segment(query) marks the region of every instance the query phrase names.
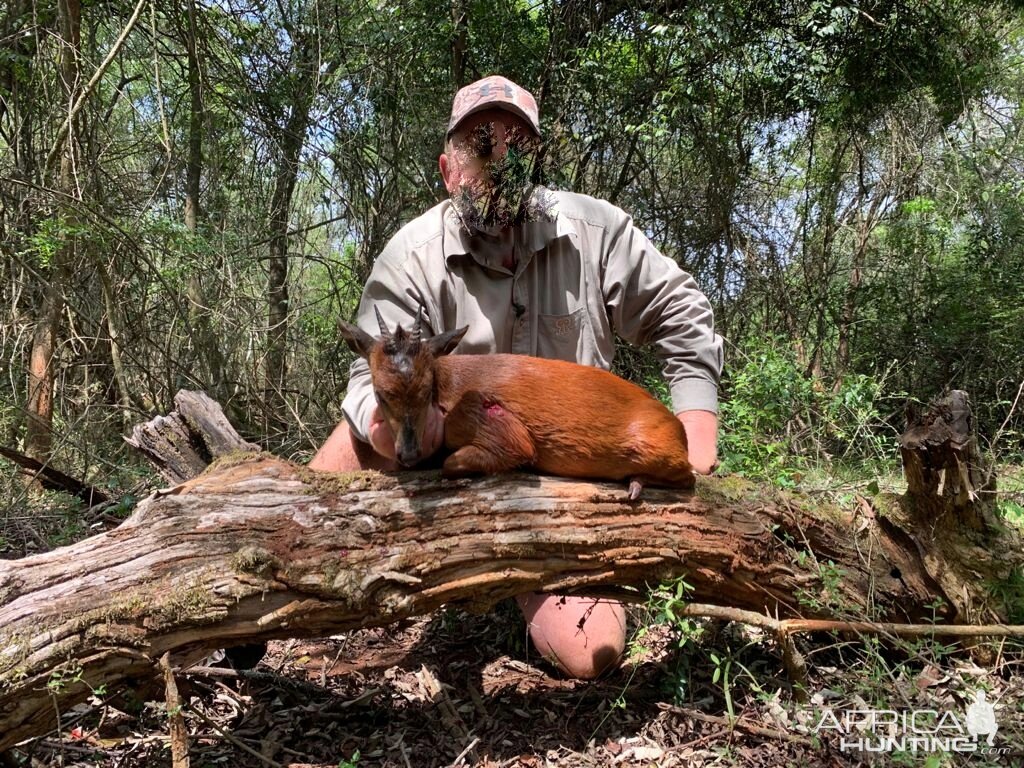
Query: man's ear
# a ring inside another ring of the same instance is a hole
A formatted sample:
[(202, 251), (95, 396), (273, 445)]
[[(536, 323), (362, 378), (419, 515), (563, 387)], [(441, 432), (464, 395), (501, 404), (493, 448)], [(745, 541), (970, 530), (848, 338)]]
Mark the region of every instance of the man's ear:
[(436, 335), (428, 339), (424, 342), (435, 357), (448, 354), (453, 351), (466, 333), (468, 332), (469, 326)]
[(438, 161), (439, 169), (446, 188), (450, 192), (452, 191), (449, 182), (453, 170), (451, 166), (451, 158), (448, 156), (447, 147), (446, 150), (440, 154)]
[(378, 341), (357, 326), (339, 320), (338, 325), (339, 332), (350, 348), (355, 352), (364, 358), (369, 359), (370, 351)]

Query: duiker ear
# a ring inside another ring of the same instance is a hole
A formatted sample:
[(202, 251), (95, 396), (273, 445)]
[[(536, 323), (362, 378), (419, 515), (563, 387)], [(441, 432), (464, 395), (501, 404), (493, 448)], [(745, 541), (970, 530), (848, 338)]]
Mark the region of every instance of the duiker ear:
[(378, 341), (355, 325), (344, 322), (339, 320), (338, 325), (339, 332), (350, 348), (355, 352), (365, 358), (368, 358), (371, 350)]
[(424, 341), (424, 342), (435, 357), (448, 354), (454, 350), (468, 330), (470, 326), (465, 327), (436, 335)]

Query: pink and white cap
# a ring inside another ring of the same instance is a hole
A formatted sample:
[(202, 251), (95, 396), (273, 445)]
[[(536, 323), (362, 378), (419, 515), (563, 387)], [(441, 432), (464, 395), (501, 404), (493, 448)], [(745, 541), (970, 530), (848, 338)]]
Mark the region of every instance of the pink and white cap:
[(523, 118), (533, 129), (539, 138), (540, 132), (538, 106), (532, 94), (503, 76), (493, 75), (479, 80), (460, 89), (454, 99), (446, 136), (450, 136), (459, 123), (474, 113), (493, 107), (509, 110)]

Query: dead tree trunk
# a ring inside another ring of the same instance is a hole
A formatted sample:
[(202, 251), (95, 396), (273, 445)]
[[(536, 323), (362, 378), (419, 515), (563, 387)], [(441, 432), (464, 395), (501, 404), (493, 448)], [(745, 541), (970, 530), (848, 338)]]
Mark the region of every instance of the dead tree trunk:
[(901, 455), (908, 484), (908, 498), (912, 512), (922, 521), (944, 521), (948, 517), (953, 518), (951, 527), (981, 530), (992, 523), (992, 503), (995, 499), (995, 475), (985, 464), (980, 454), (974, 429), (974, 420), (967, 392), (954, 390), (931, 406), (926, 414), (908, 413), (908, 426), (900, 440)]
[[(505, 597), (532, 590), (565, 591), (656, 583), (682, 574), (693, 587), (691, 599), (784, 616), (865, 618), (906, 622), (932, 617), (936, 597), (945, 601), (939, 616), (1003, 616), (988, 587), (1018, 567), (1020, 546), (1006, 531), (989, 530), (990, 550), (956, 544), (952, 533), (937, 547), (896, 500), (863, 501), (853, 513), (801, 496), (784, 496), (737, 478), (702, 478), (693, 494), (646, 489), (640, 502), (629, 503), (625, 487), (523, 475), (445, 482), (435, 472), (330, 474), (314, 472), (268, 455), (242, 452), (219, 459), (199, 477), (150, 496), (120, 528), (59, 550), (0, 565), (0, 751), (53, 726), (55, 713), (86, 697), (92, 688), (151, 675), (164, 652), (186, 653), (274, 637), (312, 637), (391, 622), (455, 603), (483, 609)], [(1000, 560), (1013, 545), (1018, 554), (1010, 561)]]
[[(1006, 583), (1021, 583), (1021, 549), (1018, 537), (1000, 534), (1005, 527), (995, 512), (996, 480), (993, 469), (984, 462), (979, 451), (973, 415), (967, 393), (956, 389), (933, 404), (924, 415), (908, 411), (908, 425), (900, 440), (900, 450), (908, 488), (899, 508), (900, 516), (895, 522), (912, 533), (923, 556), (942, 566), (932, 568), (933, 575), (945, 594), (954, 594), (966, 584), (981, 585), (996, 593), (1005, 592)], [(995, 614), (1006, 617), (999, 598), (980, 591), (973, 600), (952, 602), (955, 621), (976, 624)], [(1024, 604), (1024, 594), (1016, 594), (1018, 587), (1004, 596), (1003, 601), (1018, 605)], [(994, 579), (990, 565), (1004, 562), (1001, 579)], [(1020, 621), (1022, 617), (1014, 616), (1011, 620)]]
[(142, 453), (169, 484), (177, 485), (202, 473), (214, 459), (238, 452), (254, 452), (259, 450), (259, 446), (244, 441), (227, 420), (220, 405), (201, 392), (179, 391), (175, 396), (175, 410), (165, 417), (159, 416), (144, 424), (136, 425), (127, 442)]

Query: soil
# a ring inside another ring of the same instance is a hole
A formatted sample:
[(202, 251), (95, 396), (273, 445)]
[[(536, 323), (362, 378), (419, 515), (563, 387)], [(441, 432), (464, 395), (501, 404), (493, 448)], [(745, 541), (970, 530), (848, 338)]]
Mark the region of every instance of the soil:
[[(510, 600), (483, 616), (448, 609), (416, 620), (314, 641), (275, 641), (252, 672), (210, 667), (178, 674), (192, 766), (392, 767), (407, 768), (458, 765), (494, 767), (685, 766), (852, 766), (865, 764), (864, 753), (843, 751), (835, 731), (814, 732), (824, 710), (877, 707), (900, 710), (924, 707), (964, 713), (968, 692), (983, 685), (998, 704), (997, 756), (953, 755), (928, 764), (922, 755), (881, 754), (868, 765), (1023, 765), (1024, 721), (1019, 660), (1005, 653), (996, 669), (979, 669), (963, 652), (950, 656), (935, 648), (872, 650), (826, 637), (803, 642), (812, 668), (807, 705), (798, 705), (774, 644), (747, 627), (711, 623), (701, 626), (687, 643), (645, 614), (636, 616), (648, 628), (625, 664), (603, 679), (589, 682), (565, 679), (528, 647), (522, 618)], [(153, 685), (144, 704), (122, 694), (95, 699), (65, 715), (60, 733), (23, 747), (9, 759), (15, 765), (121, 768), (172, 766), (163, 685)], [(939, 666), (927, 662), (933, 655), (944, 660)]]

